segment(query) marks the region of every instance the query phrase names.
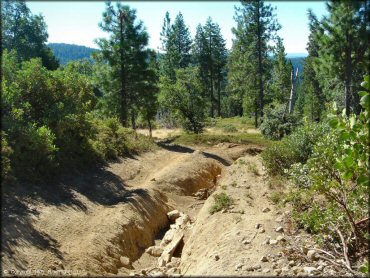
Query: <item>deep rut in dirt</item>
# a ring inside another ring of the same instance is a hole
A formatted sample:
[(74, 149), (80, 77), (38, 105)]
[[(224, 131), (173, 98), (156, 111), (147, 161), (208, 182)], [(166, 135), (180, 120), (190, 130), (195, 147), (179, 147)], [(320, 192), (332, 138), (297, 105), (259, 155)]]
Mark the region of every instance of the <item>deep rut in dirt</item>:
[[(170, 192), (170, 196), (194, 196), (188, 199), (187, 207), (176, 204), (168, 207), (167, 213), (161, 215), (161, 220), (164, 216), (165, 220), (160, 232), (151, 234), (157, 239), (149, 244), (143, 244), (143, 242), (131, 241), (132, 244), (138, 244), (147, 247), (152, 246), (148, 249), (140, 248), (140, 256), (125, 255), (129, 258), (130, 262), (118, 270), (118, 274), (127, 275), (153, 276), (162, 275), (179, 275), (181, 271), (179, 267), (182, 253), (186, 240), (195, 221), (196, 217), (190, 217), (183, 211), (201, 204), (195, 199), (202, 200), (207, 199), (215, 189), (217, 183), (217, 179), (221, 177), (221, 170), (223, 165), (218, 161), (209, 159), (210, 154), (197, 151), (185, 159), (179, 162), (178, 167), (171, 168), (171, 171), (164, 170), (157, 174), (156, 178), (153, 178), (152, 186), (165, 194)], [(232, 161), (247, 153), (253, 156), (261, 152), (259, 148), (247, 148), (232, 155)], [(178, 213), (178, 219), (170, 219), (173, 212)], [(193, 216), (200, 210), (202, 206), (196, 206)], [(174, 243), (176, 237), (180, 237), (179, 241)], [(195, 160), (203, 163), (194, 163)], [(125, 257), (121, 261), (127, 261)], [(122, 246), (124, 249), (128, 246)], [(175, 211), (169, 212), (170, 209)], [(137, 230), (137, 226), (133, 229)], [(172, 241), (173, 246), (170, 245)]]
[[(116, 274), (127, 275), (138, 270), (150, 267), (158, 263), (158, 258), (148, 255), (145, 251), (149, 246), (157, 245), (174, 224), (169, 221), (167, 213), (175, 209), (189, 216), (190, 221), (186, 225), (194, 223), (198, 212), (202, 207), (205, 200), (212, 192), (223, 168), (232, 164), (234, 160), (247, 152), (249, 147), (232, 144), (222, 144), (218, 146), (196, 150), (181, 146), (165, 145), (162, 150), (133, 158), (127, 158), (104, 169), (68, 179), (60, 194), (53, 190), (53, 196), (47, 195), (30, 205), (23, 200), (25, 204), (33, 207), (34, 215), (24, 214), (24, 210), (13, 213), (12, 218), (21, 220), (15, 224), (9, 221), (4, 229), (8, 232), (2, 242), (7, 244), (8, 251), (2, 257), (2, 266), (6, 269), (28, 270), (42, 269), (47, 276), (50, 270), (61, 271), (65, 270), (75, 276)], [(182, 247), (186, 242), (188, 235), (186, 231), (173, 252), (174, 261), (180, 260)], [(38, 245), (34, 240), (42, 240), (43, 246)], [(52, 244), (50, 248), (46, 243)], [(18, 232), (14, 233), (15, 227)]]
[[(178, 209), (171, 197), (175, 195), (179, 197), (187, 198), (188, 203), (193, 194), (199, 192), (205, 192), (214, 188), (218, 177), (221, 172), (221, 165), (216, 161), (208, 159), (200, 152), (196, 152), (191, 154), (186, 154), (177, 161), (175, 166), (166, 167), (155, 173), (155, 177), (146, 184), (141, 185), (147, 193), (129, 198), (128, 203), (136, 213), (136, 219), (131, 219), (120, 228), (120, 232), (113, 238), (103, 254), (95, 255), (95, 259), (100, 265), (102, 271), (114, 274), (127, 274), (134, 269), (135, 261), (142, 257), (146, 248), (154, 245), (156, 238), (159, 239), (159, 234), (168, 231), (170, 227), (170, 221), (167, 214), (171, 210)], [(178, 246), (173, 251), (173, 256), (179, 258), (184, 241), (181, 239)]]

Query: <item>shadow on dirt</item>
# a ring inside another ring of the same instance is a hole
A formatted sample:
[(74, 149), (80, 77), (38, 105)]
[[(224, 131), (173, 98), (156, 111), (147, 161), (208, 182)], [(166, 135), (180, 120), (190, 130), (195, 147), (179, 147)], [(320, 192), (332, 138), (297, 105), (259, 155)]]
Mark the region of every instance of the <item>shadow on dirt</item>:
[(122, 202), (130, 202), (131, 198), (137, 195), (145, 197), (147, 193), (146, 190), (140, 189), (130, 190), (120, 177), (102, 167), (77, 174), (74, 173), (64, 177), (58, 182), (31, 184), (3, 184), (2, 201), (2, 239), (1, 241), (2, 255), (12, 261), (12, 265), (21, 270), (27, 269), (27, 262), (20, 260), (20, 256), (15, 256), (17, 251), (16, 247), (22, 244), (31, 245), (42, 250), (48, 250), (58, 258), (62, 260), (63, 256), (59, 249), (59, 244), (53, 237), (35, 228), (34, 223), (34, 218), (37, 218), (39, 214), (34, 204), (44, 203), (45, 205), (64, 206), (72, 207), (77, 210), (87, 211), (88, 209), (80, 200), (77, 195), (81, 194), (93, 202), (101, 205), (112, 206)]

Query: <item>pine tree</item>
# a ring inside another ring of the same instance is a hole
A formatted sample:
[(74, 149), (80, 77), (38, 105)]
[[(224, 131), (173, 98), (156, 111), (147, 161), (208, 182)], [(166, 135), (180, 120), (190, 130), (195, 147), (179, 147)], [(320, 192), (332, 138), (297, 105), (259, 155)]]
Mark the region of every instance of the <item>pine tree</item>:
[(352, 112), (359, 113), (359, 99), (358, 95), (354, 93), (359, 89), (352, 84), (360, 84), (364, 74), (368, 72), (370, 59), (369, 54), (369, 42), (370, 30), (368, 27), (368, 13), (370, 6), (369, 1), (332, 1), (326, 4), (330, 15), (321, 21), (321, 27), (324, 32), (317, 32), (316, 34), (319, 45), (318, 53), (320, 58), (316, 60), (316, 71), (320, 76), (319, 80), (324, 89), (333, 93), (332, 84), (337, 83), (340, 85), (339, 90), (344, 87), (345, 95), (345, 105), (347, 116)]
[(142, 92), (143, 85), (146, 81), (146, 72), (148, 68), (148, 52), (145, 48), (148, 44), (148, 35), (141, 21), (136, 22), (136, 11), (117, 2), (115, 9), (109, 1), (106, 5), (106, 9), (103, 15), (103, 21), (99, 24), (103, 31), (110, 33), (110, 39), (101, 38), (96, 41), (101, 49), (101, 55), (95, 55), (100, 59), (103, 64), (108, 62), (108, 66), (106, 73), (112, 81), (109, 84), (105, 83), (105, 88), (109, 90), (106, 94), (112, 103), (118, 103), (116, 110), (121, 121), (124, 126), (128, 128), (129, 122), (129, 116), (131, 116), (132, 128), (136, 127), (135, 121), (138, 113), (140, 96)]
[(272, 100), (282, 104), (285, 104), (289, 98), (289, 94), (291, 83), (291, 73), (293, 69), (292, 63), (287, 61), (286, 56), (285, 50), (282, 39), (278, 37), (275, 52), (275, 58), (273, 63), (272, 84), (271, 88), (272, 94), (271, 98)]
[(319, 121), (325, 109), (326, 97), (321, 86), (319, 81), (319, 77), (316, 72), (314, 68), (315, 63), (319, 58), (319, 46), (316, 34), (324, 32), (320, 25), (320, 23), (317, 18), (313, 13), (312, 10), (308, 10), (309, 26), (310, 32), (308, 44), (307, 46), (308, 56), (305, 60), (304, 69), (303, 81), (301, 94), (299, 98), (304, 98), (304, 100), (300, 100), (304, 103), (303, 108), (305, 114), (313, 121)]
[[(209, 96), (210, 112), (210, 116), (214, 118), (215, 104), (217, 104), (218, 115), (221, 116), (221, 88), (223, 84), (226, 61), (226, 52), (225, 41), (222, 36), (221, 31), (218, 24), (214, 23), (209, 16), (205, 25), (205, 26), (198, 25), (196, 35), (193, 46), (193, 59), (195, 63), (201, 70), (201, 76), (203, 81), (203, 85), (206, 91), (205, 94)], [(215, 96), (215, 91), (217, 91), (217, 100)]]
[[(258, 126), (258, 111), (263, 119), (263, 111), (265, 103), (265, 84), (269, 76), (269, 68), (270, 62), (268, 58), (268, 52), (271, 50), (268, 44), (271, 40), (275, 39), (276, 31), (281, 28), (277, 21), (271, 5), (267, 5), (262, 1), (242, 1), (242, 7), (236, 9), (235, 19), (237, 23), (237, 27), (232, 30), (236, 38), (233, 45), (233, 53), (236, 49), (237, 56), (235, 52), (230, 60), (237, 64), (232, 65), (230, 69), (246, 71), (242, 84), (235, 85), (239, 87), (244, 86), (247, 90), (247, 107), (253, 107), (255, 117), (255, 125)], [(240, 75), (233, 72), (230, 74), (235, 76)], [(241, 64), (242, 60), (248, 64)], [(257, 75), (258, 81), (254, 82)]]

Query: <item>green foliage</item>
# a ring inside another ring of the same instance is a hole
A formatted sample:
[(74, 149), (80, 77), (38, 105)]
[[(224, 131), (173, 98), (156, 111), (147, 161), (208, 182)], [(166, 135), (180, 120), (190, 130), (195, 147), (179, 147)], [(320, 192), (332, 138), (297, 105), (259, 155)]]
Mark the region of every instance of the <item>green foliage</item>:
[(297, 128), (295, 132), (290, 135), (285, 137), (280, 141), (273, 144), (263, 151), (262, 155), (263, 161), (268, 173), (271, 175), (286, 175), (293, 164), (298, 163), (305, 163), (312, 153), (314, 145), (321, 136), (325, 133), (327, 129), (326, 125), (313, 123), (306, 121), (302, 127)]
[(273, 62), (272, 81), (271, 89), (272, 95), (273, 100), (279, 103), (286, 104), (288, 100), (290, 95), (291, 83), (291, 74), (293, 67), (290, 61), (288, 63), (286, 56), (285, 50), (282, 39), (278, 37), (275, 53), (275, 58)]
[[(359, 229), (355, 222), (368, 216), (368, 209), (369, 197), (368, 193), (369, 175), (369, 153), (368, 148), (370, 143), (369, 136), (369, 105), (368, 101), (370, 88), (368, 76), (361, 85), (367, 90), (360, 93), (363, 110), (360, 115), (347, 117), (345, 110), (339, 115), (334, 104), (333, 114), (328, 116), (328, 120), (331, 130), (322, 135), (314, 146), (312, 154), (305, 165), (296, 165), (291, 173), (293, 180), (300, 188), (298, 193), (311, 195), (315, 200), (316, 205), (309, 205), (304, 209), (300, 206), (295, 205), (297, 212), (297, 219), (313, 232), (329, 234), (335, 238), (337, 229), (341, 230), (346, 238), (351, 239), (347, 242), (354, 248), (360, 248), (366, 244), (366, 236), (363, 230)], [(353, 235), (357, 240), (351, 240)]]
[(238, 130), (234, 125), (230, 124), (226, 124), (222, 126), (222, 130), (227, 133), (233, 133), (238, 132)]
[(60, 62), (63, 65), (65, 65), (72, 61), (85, 59), (91, 62), (92, 62), (92, 53), (93, 53), (99, 50), (96, 49), (87, 47), (73, 44), (57, 43), (49, 43), (48, 46), (53, 52), (56, 57)]
[(250, 144), (255, 144), (265, 146), (269, 144), (269, 141), (263, 139), (261, 135), (259, 134), (236, 133), (234, 134), (223, 135), (211, 134), (182, 134), (176, 137), (174, 142), (178, 144), (191, 145), (205, 145), (210, 146), (223, 143)]
[(6, 133), (2, 131), (1, 134), (1, 176), (2, 180), (6, 180), (10, 177), (12, 169), (11, 168), (11, 156), (13, 152), (13, 149), (10, 147), (8, 142)]
[(200, 73), (203, 84), (204, 94), (207, 98), (210, 109), (210, 117), (214, 118), (216, 107), (217, 109), (217, 113), (220, 118), (221, 114), (221, 101), (222, 96), (221, 92), (225, 84), (225, 74), (224, 74), (226, 63), (226, 46), (224, 38), (222, 36), (220, 28), (218, 24), (213, 22), (209, 16), (204, 26), (198, 25), (194, 41), (192, 54), (194, 64), (200, 68)]
[(233, 199), (225, 193), (223, 192), (218, 194), (213, 195), (215, 202), (211, 207), (210, 210), (210, 214), (213, 214), (217, 212), (223, 210), (221, 209), (226, 209), (230, 207), (233, 203)]
[(26, 61), (32, 58), (39, 57), (42, 61), (43, 66), (49, 69), (53, 70), (58, 68), (59, 64), (57, 60), (50, 49), (45, 45), (48, 38), (47, 27), (42, 15), (33, 15), (27, 6), (25, 1), (3, 1), (1, 10), (2, 26), (2, 47), (8, 51), (15, 50), (17, 54), (17, 58), (18, 62)]
[(96, 40), (101, 51), (93, 56), (97, 63), (96, 83), (103, 93), (100, 105), (103, 109), (103, 113), (112, 117), (118, 117), (126, 128), (129, 126), (129, 120), (131, 120), (132, 127), (136, 129), (136, 121), (139, 112), (148, 111), (151, 119), (154, 112), (147, 109), (156, 103), (150, 95), (156, 93), (156, 73), (150, 65), (153, 59), (152, 55), (152, 51), (147, 48), (149, 36), (142, 21), (137, 20), (136, 11), (128, 6), (117, 2), (114, 8), (111, 2), (107, 2), (102, 21), (99, 25), (101, 29), (109, 34), (109, 38), (103, 38)]
[(17, 134), (13, 134), (12, 139), (16, 139), (16, 142), (12, 141), (11, 143), (14, 151), (11, 155), (11, 166), (14, 172), (15, 176), (23, 179), (34, 180), (43, 177), (43, 176), (50, 177), (50, 170), (56, 167), (57, 163), (55, 160), (55, 155), (58, 149), (55, 145), (55, 134), (46, 126), (37, 127), (36, 125), (29, 125), (17, 130)]
[(91, 144), (94, 150), (98, 155), (98, 156), (104, 160), (108, 160), (115, 159), (126, 154), (131, 153), (138, 153), (150, 150), (154, 148), (154, 144), (151, 140), (144, 136), (138, 134), (131, 129), (125, 128), (121, 125), (118, 119), (114, 118), (107, 118), (109, 119), (101, 120), (93, 119), (93, 125), (95, 132), (90, 141)]
[(280, 140), (285, 136), (291, 134), (292, 132), (299, 124), (298, 118), (293, 114), (289, 114), (287, 110), (287, 105), (279, 105), (266, 109), (265, 119), (261, 125), (260, 129), (263, 135), (267, 138), (273, 140)]
[(234, 96), (235, 101), (241, 114), (248, 115), (254, 114), (255, 120), (255, 126), (258, 127), (258, 119), (259, 113), (263, 118), (263, 109), (265, 102), (265, 95), (266, 87), (270, 80), (271, 72), (271, 61), (268, 54), (272, 51), (270, 45), (276, 37), (276, 32), (281, 28), (277, 22), (274, 10), (271, 5), (266, 4), (262, 1), (242, 1), (240, 8), (236, 8), (235, 19), (238, 27), (231, 29), (236, 38), (233, 42), (233, 46), (228, 63), (228, 78), (229, 80), (228, 89)]
[(161, 90), (160, 101), (163, 106), (167, 108), (178, 117), (185, 130), (196, 133), (201, 133), (203, 129), (206, 117), (205, 114), (206, 103), (201, 93), (203, 89), (201, 81), (199, 77), (199, 68), (186, 68), (184, 69), (180, 69), (176, 71), (176, 83), (172, 83), (170, 79), (164, 76), (161, 77)]

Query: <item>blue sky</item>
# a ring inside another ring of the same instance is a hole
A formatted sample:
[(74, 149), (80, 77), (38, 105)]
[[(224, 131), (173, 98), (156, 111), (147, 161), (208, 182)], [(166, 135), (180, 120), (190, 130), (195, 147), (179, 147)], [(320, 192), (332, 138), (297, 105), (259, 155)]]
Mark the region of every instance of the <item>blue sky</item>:
[[(233, 35), (230, 29), (236, 25), (233, 17), (235, 13), (234, 6), (240, 6), (239, 1), (135, 1), (124, 1), (124, 3), (137, 10), (137, 17), (144, 22), (150, 37), (149, 46), (155, 49), (160, 46), (160, 34), (165, 13), (169, 11), (172, 21), (181, 10), (185, 20), (194, 38), (196, 27), (199, 23), (204, 24), (208, 16), (220, 25), (222, 33), (227, 43), (227, 47), (231, 48)], [(49, 38), (49, 42), (60, 42), (77, 44), (92, 47), (96, 47), (93, 39), (107, 36), (107, 34), (101, 31), (98, 24), (101, 20), (105, 5), (104, 1), (88, 2), (79, 2), (42, 1), (27, 3), (33, 14), (37, 14), (41, 13), (44, 17), (48, 28)], [(284, 43), (287, 53), (305, 53), (309, 32), (308, 28), (307, 9), (310, 8), (320, 17), (326, 13), (325, 7), (325, 3), (320, 1), (272, 1), (267, 3), (277, 7), (276, 11), (279, 23), (283, 26), (278, 34), (284, 39)]]

